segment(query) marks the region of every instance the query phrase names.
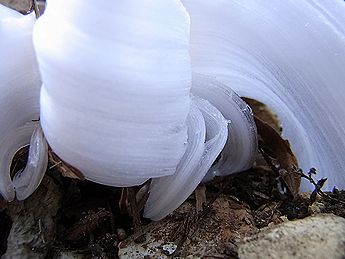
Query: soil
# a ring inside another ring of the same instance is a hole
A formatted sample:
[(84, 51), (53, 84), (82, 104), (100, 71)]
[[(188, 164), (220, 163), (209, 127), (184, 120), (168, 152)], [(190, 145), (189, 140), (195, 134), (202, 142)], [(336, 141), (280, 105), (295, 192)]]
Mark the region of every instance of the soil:
[[(318, 197), (316, 202), (311, 205), (310, 194), (303, 194), (293, 199), (279, 191), (277, 178), (275, 174), (269, 167), (261, 165), (254, 167), (250, 170), (223, 178), (218, 178), (206, 185), (207, 205), (202, 212), (196, 212), (196, 202), (193, 194), (182, 206), (188, 210), (178, 210), (168, 217), (163, 229), (155, 230), (166, 232), (170, 229), (176, 229), (176, 226), (184, 226), (185, 219), (193, 215), (203, 215), (203, 211), (208, 215), (205, 220), (190, 221), (194, 231), (200, 231), (206, 241), (208, 235), (215, 235), (210, 231), (204, 231), (204, 229), (213, 229), (220, 224), (224, 224), (219, 228), (225, 228), (229, 240), (243, 239), (247, 234), (251, 233), (248, 228), (243, 228), (243, 220), (236, 220), (236, 218), (243, 219), (244, 212), (250, 222), (251, 230), (259, 229), (272, 224), (278, 224), (287, 219), (300, 219), (315, 213), (332, 213), (345, 218), (345, 208), (338, 200), (345, 201), (345, 192), (336, 190), (332, 193), (327, 193), (332, 199)], [(119, 243), (129, 236), (141, 235), (134, 224), (131, 216), (126, 209), (120, 208), (120, 201), (122, 189), (95, 184), (86, 180), (82, 181), (63, 177), (54, 167), (46, 173), (45, 180), (38, 190), (25, 203), (37, 198), (37, 193), (43, 196), (42, 190), (53, 183), (59, 191), (49, 194), (58, 199), (61, 194), (61, 203), (56, 204), (57, 214), (53, 217), (52, 226), (46, 226), (46, 229), (54, 230), (53, 237), (45, 247), (45, 252), (43, 258), (54, 258), (62, 252), (71, 251), (80, 253), (83, 258), (118, 258)], [(5, 253), (12, 222), (9, 212), (13, 211), (13, 207), (18, 207), (18, 202), (14, 204), (7, 204), (0, 214), (0, 255)], [(223, 258), (236, 257), (236, 249), (232, 250), (228, 248)], [(149, 220), (140, 217), (141, 223), (144, 229), (151, 224)], [(41, 211), (36, 220), (46, 217), (47, 212)], [(43, 206), (41, 201), (32, 204), (38, 207)], [(218, 245), (224, 247), (226, 242), (219, 241)], [(231, 205), (231, 213), (228, 212), (229, 200)], [(186, 240), (191, 238), (183, 231)], [(25, 236), (18, 236), (18, 241)], [(182, 247), (179, 253), (184, 252)], [(31, 224), (25, 223), (24, 227)], [(216, 219), (220, 217), (226, 220)], [(231, 223), (230, 227), (225, 224)], [(24, 220), (16, 218), (15, 220)]]

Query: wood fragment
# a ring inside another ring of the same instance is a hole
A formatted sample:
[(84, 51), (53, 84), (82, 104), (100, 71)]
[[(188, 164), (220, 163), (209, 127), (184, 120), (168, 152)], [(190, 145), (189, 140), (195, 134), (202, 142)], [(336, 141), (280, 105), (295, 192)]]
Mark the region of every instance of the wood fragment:
[(207, 202), (206, 197), (206, 188), (205, 184), (201, 183), (199, 185), (194, 192), (195, 193), (196, 203), (196, 208), (197, 212), (199, 212), (203, 210), (203, 206), (206, 205)]
[(65, 233), (65, 236), (66, 240), (71, 241), (77, 241), (82, 238), (87, 236), (88, 235), (94, 230), (99, 227), (99, 225), (108, 220), (110, 216), (110, 213), (103, 208), (99, 208), (98, 211), (90, 211), (82, 218), (70, 229)]
[(142, 226), (141, 223), (140, 216), (137, 204), (135, 189), (132, 187), (128, 187), (130, 188), (126, 188), (128, 197), (129, 209), (130, 216), (132, 217), (133, 223), (134, 232), (143, 232)]
[(79, 180), (84, 181), (85, 179), (84, 175), (77, 169), (65, 162), (61, 159), (49, 148), (48, 154), (50, 165), (51, 163), (50, 169), (49, 167), (50, 170), (56, 168), (62, 175), (62, 176), (70, 178)]
[(144, 183), (144, 184), (139, 190), (136, 194), (136, 199), (137, 207), (139, 212), (144, 209), (144, 207), (149, 196), (149, 190), (151, 182), (151, 179)]
[(121, 197), (119, 201), (119, 205), (120, 209), (123, 213), (127, 212), (130, 216), (132, 218), (133, 226), (134, 233), (138, 233), (139, 234), (138, 239), (139, 241), (144, 235), (143, 230), (140, 217), (140, 212), (137, 201), (136, 192), (134, 187), (124, 187), (126, 188), (122, 188)]

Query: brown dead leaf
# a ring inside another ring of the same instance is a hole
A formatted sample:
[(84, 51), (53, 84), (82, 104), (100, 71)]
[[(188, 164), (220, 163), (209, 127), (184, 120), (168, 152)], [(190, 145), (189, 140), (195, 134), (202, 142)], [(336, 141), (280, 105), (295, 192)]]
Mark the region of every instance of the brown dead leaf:
[(255, 116), (255, 121), (258, 129), (258, 133), (261, 137), (262, 143), (261, 147), (266, 154), (278, 161), (271, 161), (274, 166), (277, 166), (276, 169), (292, 195), (295, 197), (298, 193), (300, 185), (300, 176), (295, 173), (298, 169), (297, 159), (296, 158), (291, 150), (290, 145), (288, 141), (283, 139), (280, 134), (281, 132), (280, 124), (277, 116), (264, 104), (252, 99), (247, 98), (243, 98), (251, 107)]
[(278, 132), (281, 132), (281, 129), (279, 120), (276, 114), (275, 114), (264, 104), (253, 99), (247, 98), (242, 98), (251, 108), (255, 116), (262, 120), (263, 121), (268, 124)]
[(277, 160), (278, 164), (276, 167), (279, 172), (279, 174), (285, 183), (287, 187), (291, 193), (294, 197), (298, 194), (300, 185), (301, 179), (299, 175), (295, 173), (298, 169), (298, 163), (296, 158), (291, 149), (288, 141), (283, 139), (279, 133), (267, 123), (263, 121), (258, 117), (254, 116), (259, 136), (261, 137), (262, 142), (261, 147), (265, 153)]
[(85, 180), (85, 178), (83, 174), (77, 169), (73, 167), (59, 158), (50, 148), (48, 152), (49, 158), (49, 162), (53, 165), (48, 169), (52, 169), (55, 168), (65, 177), (81, 180), (81, 181)]

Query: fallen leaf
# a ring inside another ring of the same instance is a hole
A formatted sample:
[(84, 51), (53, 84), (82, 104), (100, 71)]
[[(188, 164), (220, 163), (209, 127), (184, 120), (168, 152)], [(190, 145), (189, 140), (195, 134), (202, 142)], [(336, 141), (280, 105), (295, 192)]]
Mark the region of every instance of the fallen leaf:
[(298, 194), (300, 186), (301, 179), (300, 175), (295, 173), (298, 169), (298, 163), (296, 158), (291, 149), (290, 145), (288, 141), (283, 139), (279, 133), (275, 129), (265, 122), (258, 118), (259, 117), (254, 116), (255, 121), (257, 128), (259, 136), (261, 137), (262, 143), (259, 144), (262, 150), (270, 156), (276, 159), (278, 163), (276, 166), (280, 176), (285, 183), (290, 192), (294, 197)]
[(295, 173), (298, 169), (298, 165), (297, 160), (291, 149), (288, 141), (283, 139), (280, 134), (282, 129), (281, 129), (279, 120), (276, 114), (275, 114), (264, 104), (253, 99), (247, 98), (243, 98), (251, 107), (255, 116), (255, 120), (257, 127), (258, 133), (261, 138), (259, 146), (270, 158), (270, 163), (274, 168), (284, 182), (289, 191), (294, 197), (298, 194), (301, 180), (300, 175)]
[(251, 108), (255, 116), (262, 120), (263, 121), (268, 124), (278, 132), (281, 132), (281, 129), (279, 120), (276, 114), (271, 110), (264, 104), (256, 100), (249, 98), (242, 98)]

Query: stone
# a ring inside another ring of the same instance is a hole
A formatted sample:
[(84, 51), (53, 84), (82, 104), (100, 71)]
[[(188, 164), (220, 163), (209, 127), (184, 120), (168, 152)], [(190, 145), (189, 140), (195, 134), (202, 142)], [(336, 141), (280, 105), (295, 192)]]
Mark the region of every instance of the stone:
[(299, 220), (291, 221), (261, 229), (260, 232), (244, 239), (243, 243), (239, 245), (238, 256), (243, 259), (266, 258), (285, 258), (304, 259), (308, 258), (319, 259), (329, 258), (336, 259), (340, 259), (345, 258), (345, 219), (331, 214), (321, 214), (309, 217)]

